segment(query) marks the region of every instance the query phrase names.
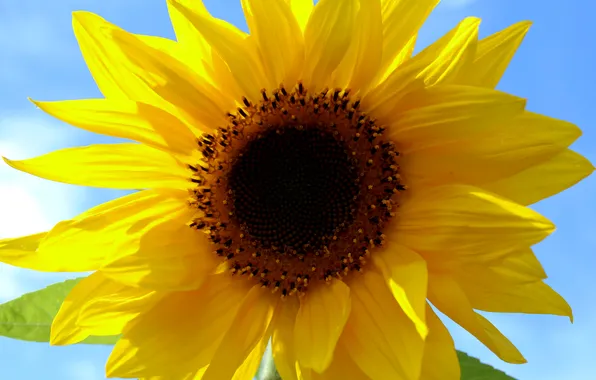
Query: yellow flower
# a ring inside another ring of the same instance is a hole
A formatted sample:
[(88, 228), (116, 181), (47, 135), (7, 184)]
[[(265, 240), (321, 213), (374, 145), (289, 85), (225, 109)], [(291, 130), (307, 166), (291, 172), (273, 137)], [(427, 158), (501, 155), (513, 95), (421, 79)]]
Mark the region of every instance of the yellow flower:
[(84, 130), (137, 141), (65, 149), (27, 160), (6, 162), (14, 168), (55, 181), (95, 187), (142, 190), (93, 208), (71, 220), (63, 221), (46, 233), (0, 241), (0, 261), (43, 271), (95, 271), (70, 292), (52, 326), (52, 344), (73, 344), (90, 335), (122, 335), (107, 363), (107, 376), (158, 379), (251, 379), (270, 338), (275, 363), (283, 379), (459, 379), (459, 367), (451, 337), (429, 304), (465, 328), (503, 360), (520, 364), (526, 360), (506, 337), (474, 310), (571, 315), (569, 305), (542, 280), (546, 277), (531, 248), (554, 230), (553, 224), (527, 206), (570, 187), (593, 171), (592, 164), (568, 148), (581, 131), (570, 123), (525, 111), (525, 100), (494, 89), (531, 23), (521, 22), (478, 41), (479, 18), (467, 18), (433, 44), (412, 57), (417, 31), (439, 0), (322, 0), (314, 7), (311, 0), (242, 0), (250, 35), (210, 15), (200, 1), (170, 0), (168, 5), (177, 40), (131, 34), (88, 12), (75, 12), (73, 26), (85, 60), (105, 99), (34, 102), (39, 108), (57, 118)]

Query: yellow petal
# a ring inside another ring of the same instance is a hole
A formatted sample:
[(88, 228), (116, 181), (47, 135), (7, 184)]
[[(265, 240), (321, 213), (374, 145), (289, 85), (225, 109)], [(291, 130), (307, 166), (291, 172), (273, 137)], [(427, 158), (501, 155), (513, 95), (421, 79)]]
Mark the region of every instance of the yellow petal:
[(309, 18), (312, 12), (314, 5), (312, 0), (286, 0), (290, 6), (293, 13), (302, 31), (304, 31), (306, 27)]
[[(76, 226), (83, 220), (87, 218), (96, 219), (104, 213), (139, 200), (145, 200), (151, 203), (156, 201), (156, 193), (151, 191), (144, 191), (110, 201), (92, 208), (70, 220), (66, 220), (59, 223), (50, 231), (16, 238), (0, 239), (0, 261), (16, 266), (39, 271), (58, 272), (66, 271), (73, 272), (91, 271), (99, 269), (102, 263), (106, 258), (106, 252), (101, 250), (95, 251), (89, 250), (84, 239), (80, 242), (81, 246), (73, 250), (77, 255), (69, 256), (64, 248), (59, 246), (61, 240), (55, 238), (72, 226)], [(48, 234), (50, 237), (49, 241), (41, 243)], [(58, 246), (51, 246), (57, 242)], [(74, 243), (71, 239), (68, 244)], [(43, 249), (39, 249), (40, 243)], [(85, 251), (86, 255), (80, 253)], [(181, 197), (186, 195), (181, 193)]]
[(499, 282), (505, 279), (514, 284), (522, 284), (531, 283), (548, 278), (541, 264), (530, 247), (524, 247), (508, 252), (503, 252), (485, 261), (482, 256), (470, 256), (460, 261), (458, 267), (454, 269), (458, 277), (468, 277), (473, 276), (479, 273), (482, 281), (494, 281)]
[(428, 304), (426, 306), (427, 323), (429, 327), (429, 334), (425, 342), (424, 352), (420, 380), (460, 380), (460, 367), (453, 340), (449, 332)]
[(161, 109), (144, 103), (120, 99), (90, 99), (86, 100), (78, 100), (47, 102), (33, 102), (41, 109), (54, 117), (72, 125), (91, 132), (127, 139), (131, 139), (155, 148), (176, 154), (190, 156), (197, 148), (195, 136), (188, 126), (172, 115)]
[(402, 49), (395, 56), (385, 72), (385, 74), (380, 77), (376, 77), (381, 79), (370, 84), (377, 84), (385, 81), (389, 75), (393, 73), (399, 66), (407, 60), (411, 58), (414, 51), (418, 35), (414, 34)]
[(259, 48), (265, 71), (270, 83), (281, 84), (292, 86), (296, 83), (304, 61), (304, 42), (299, 25), (288, 3), (284, 0), (244, 0), (243, 5), (245, 13), (248, 6), (252, 14), (254, 27), (249, 30), (255, 38)]
[(416, 251), (436, 255), (450, 254), (459, 256), (480, 255), (494, 251), (530, 246), (539, 242), (554, 230), (554, 225), (535, 211), (475, 187), (462, 185), (449, 185), (430, 188), (416, 192), (412, 190), (411, 197), (401, 206), (394, 233), (400, 237), (400, 243)]
[[(196, 371), (191, 372), (181, 375), (182, 376), (175, 379), (177, 380), (201, 380), (203, 374), (206, 370), (208, 366), (206, 366)], [(165, 376), (148, 376), (150, 377), (145, 377), (138, 379), (141, 380), (171, 380), (171, 377)]]
[(333, 279), (330, 284), (310, 291), (300, 299), (300, 307), (296, 318), (294, 330), (295, 354), (301, 365), (321, 373), (328, 367), (332, 359), (335, 347), (350, 313), (350, 289), (344, 282)]
[(92, 73), (101, 71), (103, 76), (95, 81), (116, 83), (120, 90), (119, 94), (103, 93), (109, 98), (126, 98), (159, 106), (194, 125), (217, 125), (225, 120), (225, 113), (233, 106), (233, 102), (225, 97), (210, 84), (177, 59), (145, 43), (133, 35), (109, 23), (100, 17), (89, 12), (75, 12), (73, 23), (77, 37), (82, 50), (88, 53), (87, 63)]
[(472, 334), (492, 351), (500, 358), (509, 363), (519, 364), (527, 362), (524, 358), (511, 342), (486, 319), (473, 311), (472, 306), (465, 294), (457, 283), (447, 275), (442, 275), (434, 274), (430, 276), (429, 287), (429, 299), (439, 310)]
[[(133, 36), (144, 44), (153, 49), (157, 50), (170, 56), (190, 67), (192, 67), (192, 71), (197, 74), (203, 79), (215, 87), (221, 89), (215, 78), (212, 66), (207, 66), (197, 67), (201, 64), (195, 64), (192, 58), (196, 55), (196, 50), (189, 51), (190, 47), (166, 38), (155, 36), (137, 34), (133, 34)], [(170, 105), (166, 105), (165, 107), (170, 107)], [(198, 128), (201, 126), (197, 125), (195, 126)]]
[(246, 43), (247, 35), (232, 25), (222, 20), (213, 17), (203, 9), (191, 8), (180, 0), (169, 0), (172, 6), (180, 11), (199, 32), (211, 46), (223, 59), (227, 64), (239, 86), (249, 99), (255, 100), (260, 97), (260, 90), (267, 84), (276, 87), (279, 83), (274, 84), (268, 83), (264, 74), (262, 66), (259, 61), (255, 51), (251, 46)]
[(95, 273), (83, 279), (71, 290), (62, 303), (58, 312), (54, 319), (51, 327), (50, 344), (55, 345), (65, 345), (79, 342), (91, 335), (88, 330), (77, 325), (77, 321), (79, 312), (79, 308), (93, 292), (102, 287), (110, 289), (110, 286), (118, 290), (125, 286), (106, 279), (101, 273), (95, 272)]
[(382, 62), (380, 66), (380, 73), (382, 77), (385, 77), (397, 67), (395, 64), (396, 58), (403, 50), (405, 46), (409, 43), (423, 24), (428, 16), (440, 0), (419, 0), (415, 1), (403, 0), (383, 0), (382, 14), (383, 16), (382, 26), (383, 26)]
[(137, 229), (146, 226), (140, 237), (127, 236), (128, 242), (122, 241), (121, 251), (117, 253), (115, 257), (107, 259), (100, 269), (106, 276), (124, 284), (158, 290), (189, 290), (198, 288), (209, 274), (213, 272), (217, 265), (221, 263), (213, 253), (213, 249), (207, 237), (202, 233), (188, 226), (189, 221), (193, 218), (194, 211), (182, 209), (163, 216), (163, 221), (159, 223), (150, 221), (139, 221), (134, 225)]
[[(188, 64), (195, 72), (221, 91), (227, 93), (231, 99), (241, 99), (243, 93), (238, 89), (238, 85), (224, 60), (212, 49), (207, 40), (194, 26), (185, 16), (181, 11), (174, 6), (172, 2), (167, 2), (169, 12), (179, 46), (178, 55), (182, 61)], [(180, 0), (179, 2), (189, 9), (196, 13), (207, 13), (207, 10), (201, 0)]]
[(139, 377), (162, 376), (168, 379), (176, 379), (196, 373), (210, 362), (224, 336), (230, 327), (248, 290), (242, 282), (226, 273), (211, 276), (199, 290), (187, 292), (176, 292), (166, 295), (154, 308), (138, 317), (124, 332), (123, 336), (115, 346), (105, 368), (108, 377)]
[(566, 301), (549, 286), (542, 281), (543, 276), (534, 274), (542, 269), (538, 262), (538, 268), (522, 266), (528, 263), (530, 257), (536, 260), (530, 249), (525, 249), (526, 255), (511, 254), (497, 262), (462, 266), (453, 276), (468, 298), (473, 308), (480, 310), (495, 312), (505, 312), (539, 314), (547, 314), (567, 316), (572, 320), (572, 310)]
[(232, 378), (232, 380), (250, 380), (254, 379), (257, 372), (259, 368), (269, 340), (269, 336), (264, 336), (255, 346), (239, 368), (237, 369)]
[(245, 94), (234, 77), (234, 76), (226, 62), (216, 51), (212, 51), (212, 64), (213, 72), (212, 74), (214, 79), (217, 83), (220, 91), (228, 93), (231, 98), (236, 99), (241, 99)]
[(356, 15), (358, 0), (347, 0), (338, 2), (333, 0), (320, 0), (315, 7), (308, 21), (304, 34), (304, 39), (306, 51), (303, 75), (304, 85), (313, 92), (330, 85), (329, 79), (344, 57), (349, 48), (355, 26)]
[(146, 230), (169, 221), (184, 212), (188, 212), (188, 207), (185, 203), (186, 192), (165, 193), (149, 190), (131, 194), (103, 204), (89, 210), (76, 218), (58, 223), (46, 236), (40, 245), (36, 253), (36, 257), (31, 259), (47, 264), (45, 270), (59, 272), (63, 271), (78, 272), (96, 270), (108, 261), (137, 252), (140, 242)]
[(47, 262), (39, 259), (36, 253), (38, 247), (42, 239), (46, 236), (47, 232), (43, 232), (15, 238), (0, 239), (0, 262), (20, 267), (43, 271), (47, 265), (51, 265), (51, 261)]
[(274, 312), (279, 297), (271, 294), (270, 290), (258, 285), (254, 285), (243, 300), (232, 324), (233, 328), (227, 332), (213, 357), (208, 368), (203, 377), (204, 380), (215, 380), (232, 378), (235, 372), (253, 350), (257, 346), (267, 342), (270, 336), (270, 325)]
[[(167, 5), (168, 11), (176, 37), (176, 39), (180, 44), (185, 46), (190, 50), (191, 47), (196, 50), (197, 58), (201, 58), (206, 57), (205, 61), (209, 62), (211, 55), (211, 48), (208, 42), (200, 33), (178, 9), (168, 2)], [(185, 6), (198, 12), (208, 12), (202, 0), (179, 0), (179, 2)]]
[(569, 317), (572, 322), (573, 320), (572, 309), (562, 296), (555, 291), (548, 285), (542, 281), (537, 282), (508, 287), (503, 286), (498, 289), (493, 288), (476, 288), (471, 291), (465, 290), (473, 307), (479, 310), (498, 312), (509, 312), (535, 314), (547, 314), (565, 316)]
[(255, 41), (256, 37), (252, 31), (256, 30), (254, 16), (251, 6), (250, 0), (240, 0), (244, 15), (249, 31), (249, 33), (245, 34), (246, 41), (248, 44), (249, 40), (251, 44), (255, 44), (255, 47), (258, 47), (258, 43)]
[(520, 246), (516, 247), (497, 247), (496, 249), (488, 248), (480, 253), (460, 255), (458, 252), (446, 251), (439, 255), (434, 252), (428, 252), (419, 253), (426, 259), (429, 271), (444, 273), (453, 273), (463, 270), (471, 270), (477, 266), (488, 267), (496, 274), (502, 273), (508, 276), (515, 276), (519, 283), (531, 282), (541, 279), (546, 278), (544, 271), (528, 246)]
[(36, 176), (58, 182), (86, 186), (121, 189), (134, 189), (159, 188), (188, 189), (192, 173), (173, 157), (166, 153), (141, 144), (131, 143), (121, 143), (117, 144), (97, 144), (88, 146), (63, 149), (33, 158), (22, 160), (11, 160), (4, 158), (5, 162), (12, 167)]
[[(398, 106), (404, 96), (412, 91), (439, 84), (457, 84), (457, 74), (466, 70), (472, 63), (475, 51), (479, 20), (475, 18), (466, 18), (459, 25), (436, 42), (426, 48), (416, 55), (399, 66), (362, 99), (362, 105), (376, 118), (386, 123), (391, 123), (396, 113), (400, 110)], [(414, 36), (408, 36), (409, 40)]]
[[(415, 252), (399, 244), (390, 241), (384, 251), (378, 252), (373, 255), (373, 259), (375, 263), (382, 271), (388, 286), (396, 300), (410, 320), (413, 322), (422, 339), (426, 338), (428, 330), (425, 319), (427, 285), (428, 279), (426, 263), (424, 259)], [(399, 236), (394, 240), (399, 241)]]
[(369, 0), (365, 1), (360, 1), (360, 6), (356, 16), (355, 28), (350, 46), (344, 58), (339, 65), (334, 73), (335, 77), (334, 86), (341, 88), (349, 88), (353, 91), (363, 93), (372, 83), (373, 79), (377, 73), (381, 62), (382, 50), (382, 44), (377, 42), (382, 41), (382, 25), (381, 4), (380, 0)]
[(510, 121), (499, 124), (489, 123), (480, 135), (462, 136), (458, 140), (441, 142), (437, 145), (425, 147), (413, 146), (400, 163), (403, 169), (402, 174), (407, 177), (410, 185), (416, 180), (427, 184), (458, 183), (481, 185), (509, 176), (549, 159), (563, 150), (577, 139), (581, 134), (581, 130), (571, 123), (528, 112), (524, 113)]
[[(73, 25), (73, 30), (83, 57), (99, 89), (106, 98), (119, 99), (124, 99), (131, 98), (139, 100), (144, 100), (147, 96), (143, 86), (138, 79), (135, 80), (116, 68), (111, 70), (110, 62), (121, 62), (124, 55), (114, 48), (109, 51), (99, 48), (101, 45), (98, 40), (98, 35), (82, 25), (79, 18), (80, 14), (89, 19), (97, 22), (101, 25), (103, 20), (99, 21), (99, 17), (94, 15), (89, 16), (88, 13), (82, 13), (74, 13), (72, 21)], [(104, 25), (109, 25), (106, 21)]]
[(294, 326), (299, 307), (299, 302), (297, 297), (290, 297), (279, 304), (278, 311), (274, 321), (272, 333), (272, 353), (277, 371), (284, 380), (298, 380), (297, 371), (296, 369), (298, 364), (294, 350)]
[(77, 325), (83, 328), (92, 329), (94, 335), (113, 335), (120, 334), (123, 330), (124, 326), (131, 320), (143, 312), (145, 312), (155, 305), (167, 292), (158, 292), (136, 287), (128, 287), (112, 281), (112, 283), (122, 288), (121, 290), (111, 293), (98, 294), (98, 291), (93, 291), (92, 298), (88, 298), (86, 303), (80, 306)]
[(401, 111), (398, 107), (401, 99), (408, 94), (415, 91), (421, 91), (424, 87), (424, 83), (421, 79), (417, 79), (416, 75), (421, 71), (424, 66), (419, 60), (416, 64), (405, 64), (396, 70), (378, 85), (366, 93), (362, 99), (362, 108), (367, 110), (373, 117), (379, 120), (384, 124), (388, 124), (394, 122), (395, 116)]
[(354, 380), (370, 380), (370, 377), (368, 376), (361, 370), (350, 356), (341, 337), (335, 349), (333, 360), (327, 369), (321, 374), (311, 371), (305, 378), (309, 380), (343, 380), (347, 379)]
[(224, 113), (233, 106), (233, 101), (203, 78), (199, 76), (189, 67), (174, 57), (164, 53), (144, 43), (133, 35), (122, 30), (116, 29), (110, 32), (110, 36), (126, 55), (131, 65), (132, 73), (143, 80), (150, 89), (167, 102), (176, 106), (176, 112), (181, 109), (185, 120), (191, 123), (196, 120), (209, 128), (224, 121)]
[(594, 166), (585, 158), (572, 150), (566, 149), (551, 159), (540, 164), (529, 168), (511, 176), (494, 182), (483, 185), (483, 188), (503, 196), (521, 204), (528, 205), (532, 204), (556, 194), (569, 188), (588, 176), (594, 171)]
[(479, 41), (474, 61), (471, 68), (465, 72), (460, 73), (458, 83), (476, 86), (480, 86), (493, 88), (497, 86), (508, 65), (525, 36), (531, 26), (531, 22), (527, 21), (522, 21)]
[[(169, 2), (167, 2), (168, 11), (177, 40), (183, 52), (184, 60), (189, 63), (197, 74), (209, 81), (212, 85), (217, 85), (211, 74), (211, 65), (212, 53), (210, 45), (206, 40), (198, 31), (184, 16), (180, 11)], [(207, 12), (202, 0), (180, 0), (187, 8), (194, 9), (199, 12)]]
[(531, 248), (527, 248), (512, 253), (505, 256), (491, 265), (494, 272), (500, 275), (504, 275), (516, 281), (523, 282), (530, 282), (545, 279), (547, 276), (540, 262), (535, 255)]
[[(499, 91), (474, 87), (449, 85), (426, 88), (409, 94), (398, 106), (401, 112), (392, 112), (390, 124), (386, 132), (389, 138), (397, 143), (400, 150), (406, 155), (410, 152), (468, 138), (491, 129), (496, 125), (501, 125), (507, 123), (514, 117), (522, 114), (525, 104), (525, 100)], [(376, 112), (374, 116), (381, 117)]]
[(480, 19), (473, 17), (468, 17), (463, 20), (451, 31), (436, 42), (425, 49), (414, 58), (424, 61), (430, 58), (433, 61), (417, 76), (423, 79), (426, 85), (444, 84), (456, 81), (457, 77), (460, 72), (465, 72), (471, 66), (476, 53), (478, 32), (478, 28), (480, 23)]
[(353, 279), (349, 284), (352, 291), (352, 310), (342, 338), (346, 348), (356, 363), (366, 375), (373, 379), (394, 379), (415, 380), (419, 378), (421, 361), (422, 361), (424, 342), (414, 325), (395, 300), (381, 275), (373, 271), (366, 271), (363, 275)]
[(138, 34), (134, 34), (135, 37), (142, 42), (147, 45), (168, 55), (170, 55), (180, 59), (180, 46), (177, 42), (167, 38), (156, 36)]
[(51, 345), (63, 345), (77, 343), (92, 335), (100, 336), (107, 335), (119, 335), (127, 323), (153, 306), (160, 296), (154, 292), (136, 288), (130, 288), (109, 279), (97, 271), (83, 279), (72, 289), (63, 302), (52, 324), (50, 341)]

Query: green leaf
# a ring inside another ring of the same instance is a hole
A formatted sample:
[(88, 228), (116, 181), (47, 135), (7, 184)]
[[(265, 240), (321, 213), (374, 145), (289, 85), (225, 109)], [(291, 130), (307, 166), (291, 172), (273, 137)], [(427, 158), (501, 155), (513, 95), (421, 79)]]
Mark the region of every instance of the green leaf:
[(461, 380), (515, 380), (515, 379), (489, 365), (485, 364), (461, 351), (457, 351), (458, 358), (460, 363), (461, 371)]
[[(3, 336), (16, 339), (37, 342), (49, 342), (50, 336), (50, 329), (52, 322), (65, 298), (70, 291), (82, 278), (79, 278), (54, 284), (34, 292), (28, 293), (18, 298), (0, 305), (0, 336)], [(113, 344), (117, 341), (117, 337), (99, 337), (91, 336), (81, 343), (94, 344)]]

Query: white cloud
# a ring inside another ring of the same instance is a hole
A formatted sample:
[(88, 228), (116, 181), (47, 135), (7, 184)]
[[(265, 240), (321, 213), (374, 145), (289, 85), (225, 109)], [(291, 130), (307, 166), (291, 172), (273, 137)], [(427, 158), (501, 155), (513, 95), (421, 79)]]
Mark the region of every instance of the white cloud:
[(101, 380), (105, 379), (104, 375), (102, 370), (96, 366), (93, 362), (89, 361), (78, 361), (71, 364), (66, 368), (67, 380)]
[(25, 155), (35, 155), (47, 152), (58, 147), (73, 143), (73, 132), (77, 130), (62, 124), (44, 115), (42, 111), (38, 110), (32, 104), (28, 110), (36, 116), (3, 110), (0, 120), (0, 154), (9, 155), (14, 158), (24, 158)]
[(18, 269), (7, 265), (0, 264), (0, 302), (4, 302), (15, 298), (19, 296), (25, 292), (22, 282), (19, 280)]
[[(85, 190), (49, 181), (13, 169), (0, 160), (0, 238), (21, 236), (46, 230), (62, 219), (72, 217)], [(20, 159), (38, 155), (68, 144), (72, 136), (67, 127), (60, 128), (59, 124), (37, 117), (28, 117), (15, 115), (0, 121), (0, 155), (11, 158)], [(43, 273), (37, 273), (0, 264), (0, 302), (14, 298), (37, 287), (32, 280), (42, 277)]]
[[(80, 191), (68, 186), (38, 178), (11, 168), (0, 160), (0, 233), (0, 237), (14, 236), (42, 231), (49, 228), (58, 221), (66, 217), (72, 216), (72, 204), (77, 201), (77, 196)], [(60, 128), (54, 123), (49, 122), (41, 118), (17, 116), (0, 121), (0, 155), (13, 159), (22, 159), (45, 153), (69, 142), (68, 128)]]
[(41, 201), (30, 193), (25, 186), (20, 183), (11, 181), (7, 184), (0, 183), (0, 209), (4, 214), (0, 221), (0, 237), (16, 236), (33, 232), (39, 232), (51, 227), (52, 223), (48, 220), (48, 216), (44, 212), (44, 206)]

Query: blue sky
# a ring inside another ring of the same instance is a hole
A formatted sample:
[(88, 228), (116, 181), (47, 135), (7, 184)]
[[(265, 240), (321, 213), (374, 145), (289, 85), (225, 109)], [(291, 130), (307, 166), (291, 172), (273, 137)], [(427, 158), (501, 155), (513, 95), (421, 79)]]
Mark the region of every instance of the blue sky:
[[(111, 141), (106, 138), (75, 129), (52, 119), (33, 107), (27, 100), (28, 96), (41, 100), (92, 98), (101, 97), (83, 62), (71, 30), (71, 11), (82, 9), (92, 11), (132, 32), (173, 37), (164, 0), (0, 0), (0, 154), (12, 158), (27, 158), (59, 148)], [(420, 45), (426, 45), (454, 26), (464, 16), (482, 17), (481, 34), (487, 35), (520, 20), (531, 19), (534, 25), (502, 81), (500, 89), (528, 98), (528, 108), (532, 111), (572, 121), (584, 129), (584, 136), (574, 145), (575, 149), (596, 163), (596, 119), (594, 112), (593, 89), (596, 84), (596, 51), (592, 49), (596, 28), (591, 16), (596, 13), (596, 3), (588, 0), (568, 0), (564, 2), (529, 0), (445, 0), (431, 16), (421, 33)], [(449, 323), (458, 347), (522, 380), (582, 380), (590, 377), (596, 357), (596, 276), (592, 273), (596, 268), (596, 241), (593, 218), (596, 213), (596, 177), (591, 177), (575, 187), (534, 207), (557, 223), (558, 231), (535, 249), (549, 276), (548, 282), (566, 298), (574, 309), (575, 324), (562, 317), (519, 315), (490, 315), (491, 319), (524, 353), (529, 363), (521, 366), (502, 363), (465, 331)], [(0, 238), (45, 230), (61, 219), (73, 216), (92, 206), (124, 194), (118, 191), (81, 188), (49, 182), (20, 173), (0, 164)], [(50, 347), (46, 344), (20, 342), (0, 338), (0, 368), (4, 379), (85, 380), (104, 379), (103, 366), (111, 348), (98, 346)], [(36, 273), (0, 265), (0, 302), (65, 278), (61, 275)], [(238, 0), (204, 0), (213, 14), (246, 28)]]

